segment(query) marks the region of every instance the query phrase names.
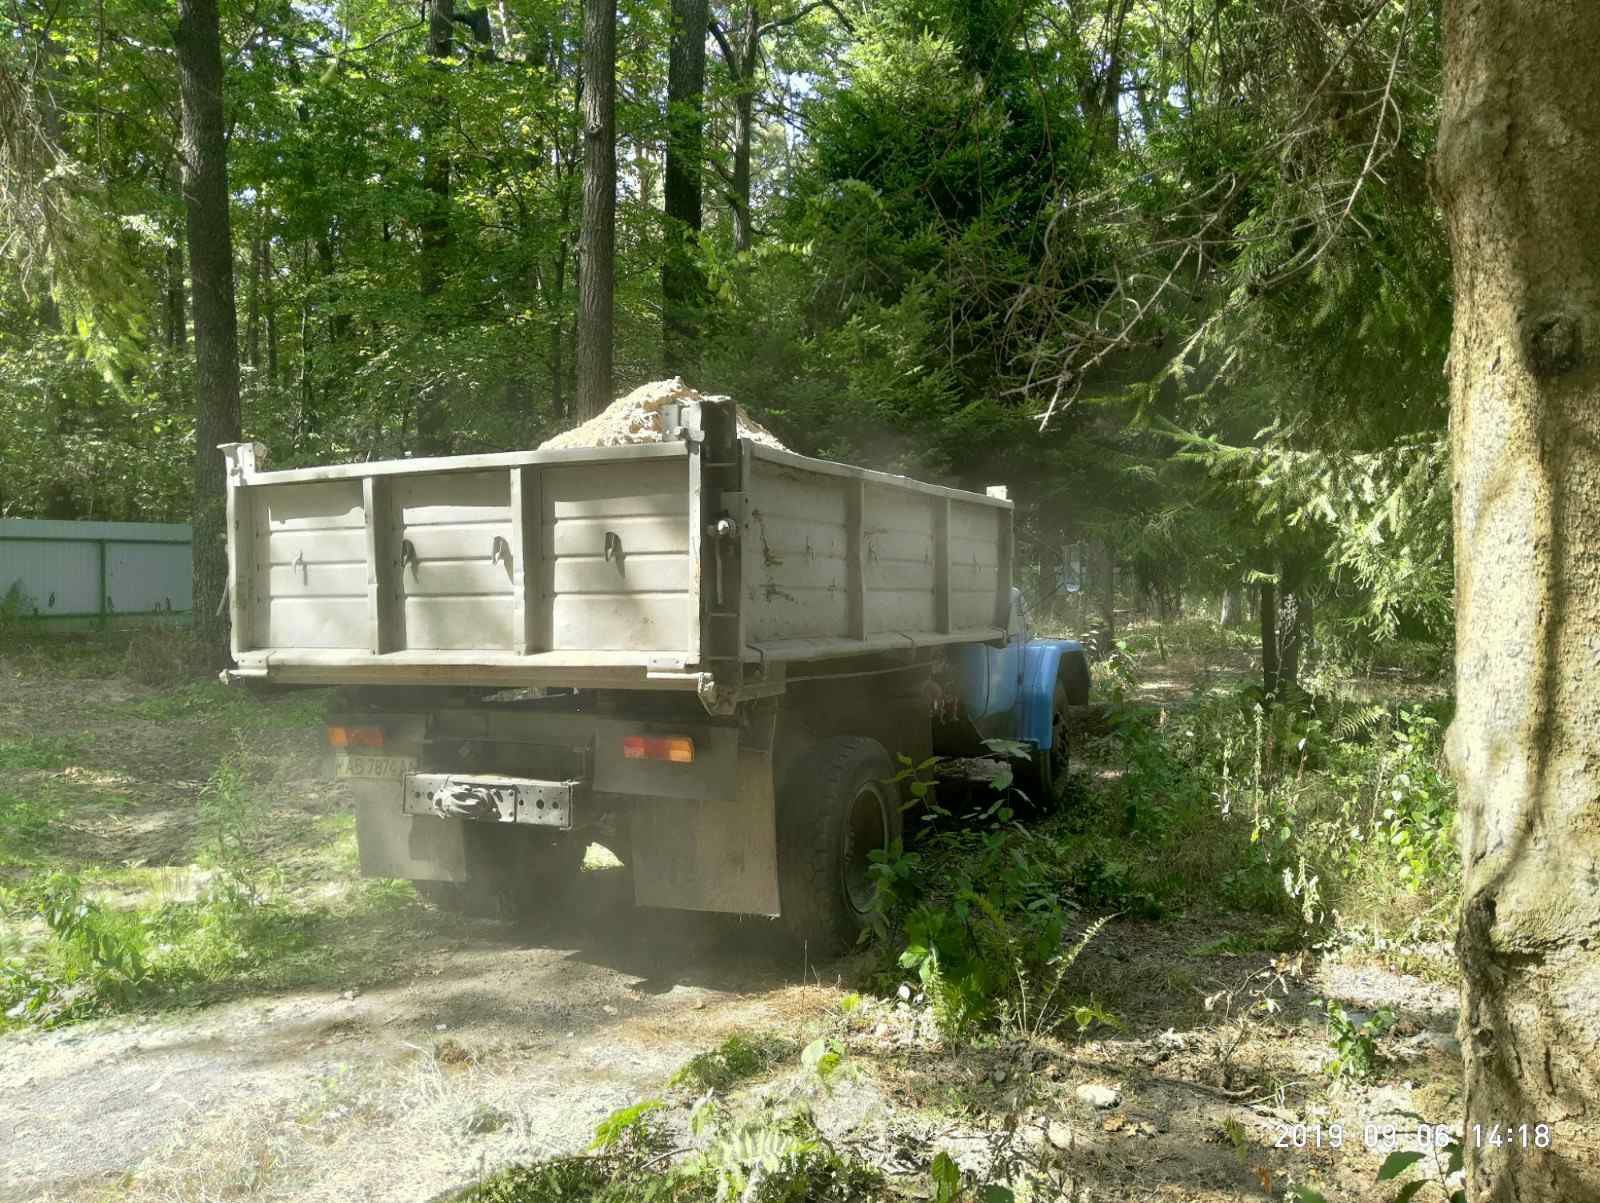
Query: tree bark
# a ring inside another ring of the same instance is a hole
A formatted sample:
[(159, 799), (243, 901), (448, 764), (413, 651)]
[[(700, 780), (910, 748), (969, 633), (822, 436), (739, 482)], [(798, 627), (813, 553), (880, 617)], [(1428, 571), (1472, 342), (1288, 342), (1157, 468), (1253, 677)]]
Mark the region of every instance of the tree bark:
[(1132, 0), (1112, 0), (1117, 6), (1112, 17), (1112, 29), (1108, 42), (1103, 80), (1095, 100), (1097, 130), (1098, 136), (1108, 139), (1110, 149), (1115, 150), (1119, 139), (1120, 125), (1119, 109), (1122, 90), (1124, 31)]
[(1235, 586), (1224, 590), (1221, 602), (1219, 621), (1226, 629), (1242, 625), (1248, 615), (1242, 588)]
[(1278, 673), (1279, 691), (1285, 698), (1297, 690), (1303, 638), (1301, 597), (1297, 590), (1284, 590), (1279, 597), (1278, 631), (1279, 661)]
[(614, 242), (616, 174), (614, 109), (616, 0), (583, 0), (584, 30), (583, 72), (585, 157), (579, 259), (579, 313), (577, 337), (576, 411), (580, 422), (598, 414), (612, 401), (614, 292)]
[(180, 353), (187, 347), (187, 309), (185, 297), (184, 257), (181, 242), (175, 241), (166, 251), (166, 339), (169, 349)]
[(669, 58), (668, 123), (664, 186), (667, 248), (662, 267), (663, 322), (663, 362), (667, 374), (683, 376), (695, 384), (699, 365), (699, 316), (703, 308), (706, 283), (695, 254), (695, 241), (702, 227), (703, 116), (708, 0), (673, 0), (673, 32)]
[(262, 268), (265, 283), (264, 288), (267, 376), (269, 384), (276, 385), (279, 381), (278, 329), (276, 320), (275, 285), (270, 237), (265, 237), (261, 246)]
[(260, 368), (260, 354), (262, 266), (261, 237), (258, 233), (251, 238), (246, 328), (246, 360), (252, 369)]
[(751, 176), (751, 146), (754, 126), (755, 70), (760, 34), (758, 9), (753, 1), (745, 6), (745, 24), (739, 35), (738, 63), (734, 67), (734, 158), (732, 172), (734, 235), (735, 251), (744, 252), (753, 247)]
[[(430, 195), (428, 207), (420, 223), (419, 291), (424, 301), (432, 301), (443, 289), (446, 259), (451, 245), (450, 208), (452, 160), (443, 143), (448, 121), (448, 101), (441, 88), (432, 99), (425, 127), (423, 186)], [(418, 391), (416, 421), (416, 449), (425, 456), (449, 453), (448, 418), (443, 389), (437, 385)], [(428, 0), (427, 50), (435, 69), (442, 71), (453, 50), (454, 0)]]
[(1096, 639), (1097, 649), (1101, 657), (1109, 655), (1112, 649), (1115, 637), (1115, 588), (1116, 556), (1114, 546), (1109, 540), (1102, 544), (1103, 572), (1101, 583), (1101, 623)]
[(193, 545), (193, 611), (195, 631), (214, 663), (228, 662), (226, 607), (221, 605), (227, 582), (224, 460), (217, 445), (240, 439), (240, 385), (222, 87), (223, 77), (217, 0), (179, 0), (177, 38), (182, 137), (182, 180), (192, 281), (197, 394), (195, 463), (191, 514)]
[[(1465, 880), (1457, 952), (1465, 974), (1460, 1034), (1465, 1055), (1468, 1193), (1474, 1201), (1537, 1203), (1600, 1198), (1600, 777), (1600, 360), (1590, 363), (1600, 339), (1600, 98), (1589, 82), (1600, 51), (1600, 25), (1588, 0), (1447, 0), (1444, 9), (1446, 83), (1436, 171), (1452, 244), (1455, 314), (1449, 361), (1457, 604), (1457, 710), (1448, 741), (1460, 799)], [(1550, 1141), (1474, 1142), (1474, 1128), (1549, 1124)]]
[(1276, 626), (1277, 610), (1276, 586), (1270, 582), (1264, 582), (1259, 585), (1259, 611), (1263, 693), (1270, 698), (1277, 695), (1279, 687), (1279, 671), (1278, 642)]

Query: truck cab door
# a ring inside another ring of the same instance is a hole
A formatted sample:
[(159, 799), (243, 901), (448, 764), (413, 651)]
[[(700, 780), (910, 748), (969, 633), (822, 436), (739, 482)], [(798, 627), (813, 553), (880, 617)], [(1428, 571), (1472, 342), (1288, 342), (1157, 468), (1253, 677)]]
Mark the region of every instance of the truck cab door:
[(1006, 639), (1003, 645), (986, 648), (988, 663), (988, 694), (986, 714), (997, 715), (1014, 711), (1020, 703), (1024, 663), (1024, 649), (1027, 639), (1026, 612), (1021, 590), (1013, 587), (1010, 592), (1010, 603)]

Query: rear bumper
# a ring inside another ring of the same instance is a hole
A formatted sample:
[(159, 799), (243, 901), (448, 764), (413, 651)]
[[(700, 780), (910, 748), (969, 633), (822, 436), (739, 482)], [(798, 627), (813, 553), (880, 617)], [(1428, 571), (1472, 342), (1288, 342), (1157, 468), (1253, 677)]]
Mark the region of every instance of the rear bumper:
[(406, 815), (532, 825), (571, 830), (575, 806), (587, 791), (585, 783), (574, 780), (552, 781), (513, 777), (454, 774), (407, 773), (401, 785), (401, 811)]

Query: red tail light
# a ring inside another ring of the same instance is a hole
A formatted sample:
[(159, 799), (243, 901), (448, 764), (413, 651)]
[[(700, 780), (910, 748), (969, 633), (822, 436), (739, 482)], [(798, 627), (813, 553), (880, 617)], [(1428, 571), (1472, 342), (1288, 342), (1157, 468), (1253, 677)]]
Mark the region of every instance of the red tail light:
[(384, 732), (381, 726), (328, 726), (327, 735), (329, 745), (336, 748), (382, 748), (384, 744)]
[(694, 759), (694, 741), (687, 737), (676, 736), (660, 737), (654, 736), (632, 735), (623, 738), (623, 753), (625, 758), (630, 760), (645, 759), (661, 760), (676, 763), (692, 763)]

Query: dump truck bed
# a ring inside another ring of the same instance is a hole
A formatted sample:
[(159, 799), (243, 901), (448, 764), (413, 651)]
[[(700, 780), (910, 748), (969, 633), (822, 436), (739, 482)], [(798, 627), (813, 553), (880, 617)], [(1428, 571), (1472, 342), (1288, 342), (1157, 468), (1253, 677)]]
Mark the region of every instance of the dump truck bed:
[(734, 697), (780, 680), (785, 663), (1003, 636), (1011, 581), (1012, 514), (1010, 502), (781, 451), (734, 437), (732, 412), (707, 403), (685, 417), (684, 438), (653, 444), (390, 461), (276, 471), (263, 471), (265, 449), (253, 444), (229, 445), (229, 585), (236, 675), (300, 684), (441, 684), (700, 689)]

